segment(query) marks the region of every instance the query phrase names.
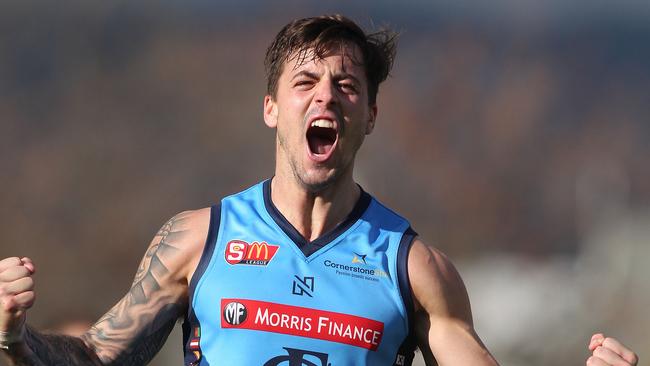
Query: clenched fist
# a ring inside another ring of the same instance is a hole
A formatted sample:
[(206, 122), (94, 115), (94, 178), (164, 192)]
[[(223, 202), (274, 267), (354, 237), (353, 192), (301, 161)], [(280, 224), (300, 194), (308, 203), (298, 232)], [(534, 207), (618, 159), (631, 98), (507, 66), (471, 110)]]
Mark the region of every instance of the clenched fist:
[(29, 258), (10, 257), (0, 261), (0, 331), (10, 336), (20, 334), (25, 320), (25, 311), (33, 305), (35, 299), (33, 275), (35, 271), (35, 267)]
[(601, 333), (597, 333), (592, 336), (590, 343), (588, 347), (592, 354), (589, 358), (586, 363), (587, 366), (636, 366), (638, 361), (638, 356), (624, 345), (614, 338), (606, 337)]

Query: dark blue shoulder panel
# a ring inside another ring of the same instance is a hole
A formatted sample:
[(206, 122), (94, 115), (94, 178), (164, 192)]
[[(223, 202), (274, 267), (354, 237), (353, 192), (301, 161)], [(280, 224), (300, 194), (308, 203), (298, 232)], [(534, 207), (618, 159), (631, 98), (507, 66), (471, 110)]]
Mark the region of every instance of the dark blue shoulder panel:
[(394, 365), (411, 365), (415, 354), (416, 343), (413, 324), (415, 314), (415, 310), (408, 272), (408, 257), (411, 246), (417, 234), (410, 226), (404, 233), (400, 242), (397, 255), (397, 274), (400, 293), (405, 305), (407, 313), (408, 328), (408, 334), (398, 350)]
[(211, 206), (209, 228), (203, 252), (198, 265), (193, 275), (189, 285), (188, 293), (189, 299), (188, 314), (186, 314), (182, 327), (183, 332), (184, 360), (185, 365), (198, 365), (201, 359), (200, 340), (201, 331), (199, 322), (194, 311), (192, 303), (197, 284), (205, 272), (212, 258), (215, 248), (220, 225), (221, 213), (221, 204)]
[(218, 204), (211, 207), (209, 228), (205, 244), (201, 258), (189, 284), (189, 296), (190, 302), (192, 301), (197, 284), (205, 272), (213, 255), (215, 249), (217, 236), (219, 231), (221, 211), (221, 204)]

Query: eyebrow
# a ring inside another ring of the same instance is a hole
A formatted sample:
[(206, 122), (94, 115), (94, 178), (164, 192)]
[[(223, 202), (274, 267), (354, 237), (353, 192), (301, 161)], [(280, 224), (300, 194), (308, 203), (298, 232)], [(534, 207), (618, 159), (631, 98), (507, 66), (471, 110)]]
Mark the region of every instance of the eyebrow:
[(289, 80), (292, 81), (296, 78), (301, 76), (305, 76), (310, 78), (313, 79), (317, 79), (319, 78), (318, 74), (306, 70), (302, 70), (293, 76), (293, 77)]
[[(311, 79), (317, 79), (319, 78), (319, 74), (309, 71), (305, 70), (301, 70), (301, 71), (295, 74), (290, 80), (290, 82), (299, 77), (304, 76), (305, 76)], [(347, 78), (351, 79), (357, 84), (361, 84), (359, 80), (354, 76), (352, 74), (346, 73), (340, 73), (334, 75), (334, 80), (340, 80), (347, 79)]]

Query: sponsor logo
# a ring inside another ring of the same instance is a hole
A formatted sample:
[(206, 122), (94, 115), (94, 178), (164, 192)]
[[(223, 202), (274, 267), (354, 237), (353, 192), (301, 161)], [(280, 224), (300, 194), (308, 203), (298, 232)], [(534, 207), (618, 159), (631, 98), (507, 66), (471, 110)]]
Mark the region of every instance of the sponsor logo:
[(405, 356), (403, 355), (397, 355), (397, 356), (396, 360), (395, 365), (400, 366), (404, 366), (405, 364)]
[(389, 274), (380, 268), (374, 267), (367, 264), (366, 260), (367, 254), (353, 253), (351, 264), (340, 263), (327, 259), (322, 263), (327, 267), (334, 270), (337, 275), (344, 276), (376, 282), (383, 277), (388, 278)]
[(263, 366), (278, 366), (282, 365), (291, 366), (328, 366), (328, 354), (312, 351), (283, 347), (283, 349), (287, 351), (287, 355), (278, 356), (273, 358), (266, 362)]
[(365, 259), (367, 255), (365, 254), (363, 255), (356, 253), (355, 252), (352, 261), (352, 263), (362, 263), (365, 265), (367, 264)]
[(231, 325), (236, 326), (242, 323), (246, 320), (247, 316), (247, 311), (246, 307), (242, 304), (238, 302), (231, 302), (224, 306), (223, 311), (223, 318), (227, 323)]
[(313, 298), (314, 284), (314, 277), (307, 277), (301, 278), (297, 276), (294, 276), (292, 294), (301, 296), (306, 295)]
[(278, 245), (274, 245), (263, 242), (254, 242), (250, 244), (241, 240), (232, 240), (227, 243), (225, 253), (225, 258), (226, 262), (232, 265), (241, 264), (265, 266), (273, 259), (279, 247)]
[[(222, 328), (235, 328), (278, 333), (323, 340), (346, 344), (375, 351), (381, 342), (384, 329), (384, 323), (375, 320), (353, 315), (315, 309), (274, 303), (254, 300), (238, 299), (221, 299), (221, 307), (223, 319), (221, 323)], [(241, 305), (248, 316), (237, 315), (237, 307), (233, 303)], [(238, 322), (230, 321), (226, 319), (227, 314), (232, 319), (237, 318)], [(225, 311), (229, 307), (229, 312)]]

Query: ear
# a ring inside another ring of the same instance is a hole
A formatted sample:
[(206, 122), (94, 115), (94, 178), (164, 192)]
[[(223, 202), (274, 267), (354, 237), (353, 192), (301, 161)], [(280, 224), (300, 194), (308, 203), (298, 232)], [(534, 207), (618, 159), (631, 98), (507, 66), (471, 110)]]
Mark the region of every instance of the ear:
[(277, 106), (273, 99), (269, 94), (264, 97), (264, 119), (265, 123), (268, 127), (273, 128), (277, 127)]
[(377, 105), (375, 104), (369, 108), (369, 117), (368, 122), (366, 126), (366, 135), (368, 135), (373, 131), (375, 124), (377, 113)]

